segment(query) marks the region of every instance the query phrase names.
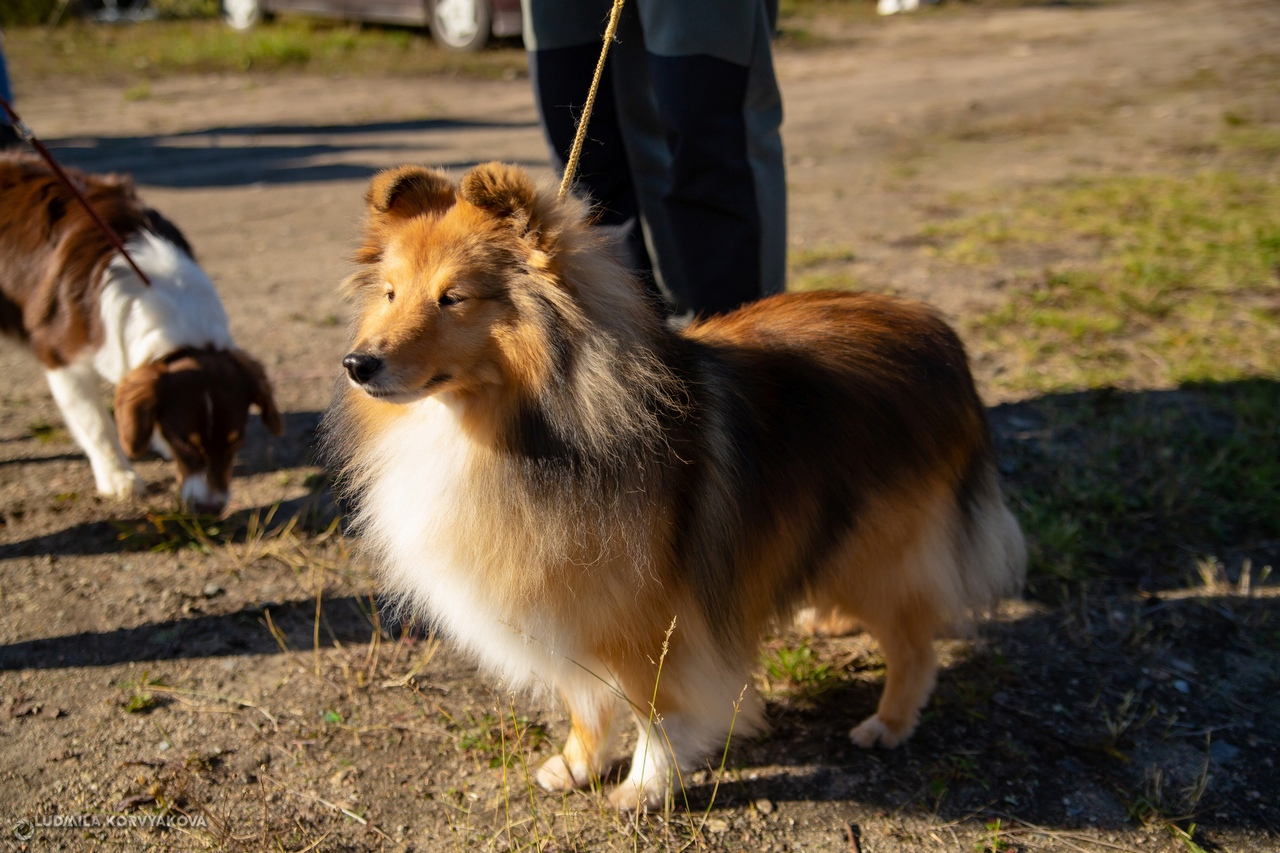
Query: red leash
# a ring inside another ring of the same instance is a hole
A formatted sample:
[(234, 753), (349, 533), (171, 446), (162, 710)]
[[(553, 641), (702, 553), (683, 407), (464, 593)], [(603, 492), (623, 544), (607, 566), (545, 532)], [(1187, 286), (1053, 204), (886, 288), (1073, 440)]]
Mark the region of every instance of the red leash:
[(146, 286), (150, 286), (149, 279), (132, 259), (116, 232), (97, 213), (82, 192), (56, 161), (50, 152), (24, 123), (8, 101), (0, 96), (0, 104), (15, 129), (25, 142), (31, 146), (45, 161), (64, 186), (71, 191), (93, 220)]

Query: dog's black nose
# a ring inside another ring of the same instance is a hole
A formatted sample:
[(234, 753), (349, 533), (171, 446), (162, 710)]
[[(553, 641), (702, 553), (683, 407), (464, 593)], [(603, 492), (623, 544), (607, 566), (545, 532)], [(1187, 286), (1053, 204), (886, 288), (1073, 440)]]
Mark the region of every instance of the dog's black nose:
[(378, 357), (362, 353), (354, 352), (345, 356), (342, 363), (351, 379), (360, 384), (367, 383), (382, 366), (382, 361)]

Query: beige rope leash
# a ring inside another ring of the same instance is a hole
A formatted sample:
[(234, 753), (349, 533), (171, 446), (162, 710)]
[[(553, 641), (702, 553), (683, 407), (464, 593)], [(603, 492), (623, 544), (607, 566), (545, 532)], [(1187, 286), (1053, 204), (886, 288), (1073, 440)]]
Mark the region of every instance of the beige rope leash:
[(558, 200), (563, 201), (567, 195), (575, 177), (587, 128), (598, 90), (609, 49), (616, 32), (625, 0), (614, 0), (603, 41), (602, 50), (594, 74), (593, 79), (582, 114), (579, 120), (572, 149), (564, 173), (558, 195)]

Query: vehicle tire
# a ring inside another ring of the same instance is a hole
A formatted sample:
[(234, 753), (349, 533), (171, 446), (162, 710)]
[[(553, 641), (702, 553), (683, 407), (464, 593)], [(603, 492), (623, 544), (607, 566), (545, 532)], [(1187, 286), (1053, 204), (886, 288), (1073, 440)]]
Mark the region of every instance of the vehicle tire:
[(260, 0), (220, 0), (222, 18), (227, 25), (237, 30), (248, 30), (269, 17), (263, 12)]
[(434, 41), (444, 49), (457, 52), (473, 52), (482, 49), (488, 42), (491, 29), (491, 12), (488, 0), (428, 0), (430, 11), (429, 27)]

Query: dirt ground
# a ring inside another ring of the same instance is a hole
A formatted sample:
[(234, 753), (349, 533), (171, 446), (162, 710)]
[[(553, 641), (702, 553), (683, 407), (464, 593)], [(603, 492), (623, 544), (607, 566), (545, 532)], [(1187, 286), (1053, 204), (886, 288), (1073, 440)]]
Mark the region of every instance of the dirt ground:
[[(379, 619), (375, 585), (333, 523), (336, 511), (311, 452), (343, 351), (345, 314), (336, 286), (348, 272), (365, 184), (374, 169), (415, 161), (459, 170), (491, 158), (548, 171), (527, 81), (226, 76), (163, 79), (140, 98), (114, 86), (25, 84), (13, 68), (21, 112), (68, 164), (134, 173), (148, 200), (183, 228), (223, 295), (237, 340), (267, 364), (288, 429), (276, 440), (256, 424), (239, 466), (230, 518), (210, 527), (173, 517), (174, 477), (158, 459), (140, 466), (152, 489), (145, 506), (97, 498), (87, 463), (66, 433), (34, 360), (11, 344), (0, 349), (0, 840), (17, 849), (202, 848), (309, 850), (572, 849), (855, 850), (1280, 850), (1280, 726), (1276, 705), (1276, 596), (1125, 592), (1011, 604), (977, 641), (944, 643), (940, 688), (915, 739), (897, 751), (858, 752), (843, 733), (875, 706), (881, 671), (873, 646), (859, 636), (814, 644), (851, 673), (835, 691), (772, 702), (773, 735), (732, 746), (723, 774), (703, 770), (689, 781), (689, 807), (629, 825), (589, 794), (562, 799), (530, 790), (523, 761), (543, 758), (568, 731), (563, 712), (537, 697), (507, 696), (449, 647)], [(917, 237), (960, 191), (1000, 192), (1063, 178), (1181, 169), (1229, 108), (1277, 119), (1278, 89), (1248, 76), (1280, 43), (1280, 7), (1271, 0), (1135, 0), (1128, 2), (963, 5), (897, 19), (817, 22), (815, 45), (779, 49), (790, 194), (790, 244), (796, 255), (821, 255), (862, 286), (928, 298), (956, 319), (1002, 298), (1001, 283), (939, 266)], [(1003, 451), (1035, 422), (1033, 401), (992, 411)], [(1194, 803), (1194, 843), (1178, 831), (1176, 803)], [(97, 826), (56, 826), (53, 815), (97, 817)], [(168, 829), (119, 825), (167, 814)], [(995, 366), (976, 365), (984, 386)]]

